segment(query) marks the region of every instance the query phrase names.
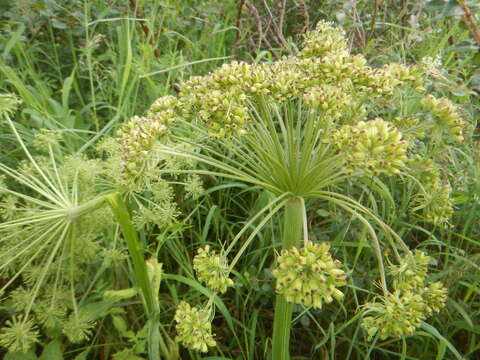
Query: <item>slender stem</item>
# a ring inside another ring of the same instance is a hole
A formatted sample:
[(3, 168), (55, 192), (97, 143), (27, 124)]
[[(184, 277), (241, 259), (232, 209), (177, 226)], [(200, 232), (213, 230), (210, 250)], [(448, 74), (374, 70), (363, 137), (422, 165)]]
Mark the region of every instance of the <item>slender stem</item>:
[[(273, 329), (273, 340), (272, 359), (279, 360), (289, 360), (289, 345), (293, 304), (286, 301), (281, 295), (277, 295), (276, 299)], [(293, 246), (299, 246), (302, 237), (303, 217), (305, 206), (301, 198), (296, 197), (289, 200), (285, 205), (284, 226), (282, 245), (282, 249), (287, 249)]]

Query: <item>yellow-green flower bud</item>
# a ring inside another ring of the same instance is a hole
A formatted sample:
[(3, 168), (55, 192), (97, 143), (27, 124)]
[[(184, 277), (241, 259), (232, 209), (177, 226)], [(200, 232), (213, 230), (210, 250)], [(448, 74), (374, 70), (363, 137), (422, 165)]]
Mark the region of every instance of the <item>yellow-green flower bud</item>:
[(160, 287), (163, 271), (162, 267), (163, 265), (162, 263), (158, 263), (157, 259), (153, 258), (146, 260), (146, 265), (148, 277), (152, 288), (154, 298), (157, 299), (160, 288)]
[(13, 113), (21, 102), (21, 100), (14, 94), (6, 93), (8, 94), (0, 94), (0, 119), (3, 117)]
[(446, 300), (448, 291), (441, 282), (430, 283), (427, 287), (425, 287), (422, 293), (422, 297), (425, 304), (425, 310), (426, 316), (429, 316), (440, 311), (445, 305)]
[(346, 276), (344, 271), (339, 268), (340, 262), (332, 259), (329, 250), (330, 246), (326, 243), (314, 244), (311, 242), (306, 242), (304, 247), (300, 249), (294, 247), (288, 250), (283, 249), (277, 260), (277, 268), (272, 271), (273, 275), (277, 280), (276, 291), (280, 294), (284, 296), (287, 301), (301, 304), (307, 307), (321, 308), (323, 303), (330, 303), (334, 298), (340, 301), (343, 297), (342, 292), (336, 288), (346, 284)]
[(416, 250), (412, 256), (405, 256), (399, 265), (390, 266), (390, 274), (395, 277), (393, 284), (394, 288), (401, 291), (416, 291), (423, 288), (425, 283), (429, 264), (432, 260), (432, 258), (421, 251)]
[(200, 309), (196, 307), (192, 307), (186, 302), (182, 301), (178, 306), (174, 318), (177, 323), (176, 328), (177, 333), (176, 340), (177, 341), (187, 348), (196, 351), (207, 352), (209, 347), (215, 346), (216, 342), (213, 337), (211, 327), (211, 312), (206, 309)]
[(337, 119), (348, 114), (348, 109), (357, 106), (354, 102), (352, 95), (347, 91), (341, 87), (334, 85), (325, 84), (325, 85), (309, 89), (303, 96), (303, 100), (314, 108), (318, 109), (325, 115), (334, 119)]
[(361, 121), (355, 125), (345, 125), (333, 133), (332, 138), (333, 143), (346, 157), (346, 165), (351, 170), (360, 169), (369, 174), (385, 174), (389, 175), (398, 174), (405, 165), (407, 143), (401, 140), (401, 133), (391, 124), (379, 118), (367, 122)]
[(206, 284), (208, 288), (220, 293), (225, 293), (228, 287), (233, 285), (233, 281), (229, 278), (229, 274), (227, 260), (225, 257), (211, 250), (209, 244), (203, 248), (200, 248), (193, 261), (193, 265), (198, 279)]
[(456, 142), (461, 143), (464, 139), (464, 133), (469, 125), (466, 121), (462, 120), (460, 113), (460, 108), (455, 105), (448, 98), (444, 97), (437, 99), (432, 95), (428, 95), (421, 102), (425, 109), (429, 111), (433, 116), (433, 120), (435, 124), (434, 133), (441, 135), (444, 131), (453, 138)]
[(417, 194), (414, 199), (415, 207), (413, 207), (412, 211), (422, 210), (422, 214), (421, 216), (425, 221), (430, 222), (436, 225), (440, 225), (447, 224), (453, 213), (453, 202), (450, 196), (451, 192), (451, 185), (438, 183), (425, 188), (425, 191)]
[(402, 294), (397, 291), (395, 293), (381, 298), (381, 302), (377, 302), (366, 304), (367, 312), (371, 314), (363, 319), (362, 324), (366, 331), (370, 340), (378, 331), (380, 339), (384, 340), (389, 337), (396, 338), (412, 335), (416, 328), (420, 326), (422, 320), (425, 318), (423, 301), (421, 296), (409, 291)]
[(325, 56), (327, 54), (337, 54), (343, 56), (347, 56), (349, 54), (344, 30), (335, 26), (332, 22), (321, 21), (317, 23), (315, 30), (306, 33), (304, 43), (304, 47), (300, 52), (299, 57), (314, 58)]

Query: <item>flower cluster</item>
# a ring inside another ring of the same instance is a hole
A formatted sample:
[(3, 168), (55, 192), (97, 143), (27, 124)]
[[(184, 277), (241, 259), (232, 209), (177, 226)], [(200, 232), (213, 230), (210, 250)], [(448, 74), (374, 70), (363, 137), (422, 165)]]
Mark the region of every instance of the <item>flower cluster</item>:
[(449, 183), (443, 184), (439, 182), (428, 187), (425, 192), (420, 192), (415, 196), (414, 200), (417, 205), (413, 210), (422, 209), (422, 218), (426, 221), (436, 225), (447, 224), (453, 214), (453, 201), (451, 197), (451, 187)]
[(321, 110), (324, 115), (334, 119), (338, 119), (348, 114), (350, 109), (355, 108), (357, 112), (361, 112), (358, 105), (355, 102), (350, 92), (346, 91), (342, 87), (328, 84), (325, 85), (311, 88), (303, 95), (303, 100), (313, 108)]
[(213, 337), (211, 330), (211, 313), (206, 309), (201, 309), (191, 306), (183, 300), (178, 306), (175, 315), (176, 327), (177, 335), (176, 340), (181, 343), (186, 347), (192, 350), (206, 352), (208, 348), (216, 345), (216, 342)]
[(219, 138), (234, 135), (246, 134), (248, 125), (252, 121), (249, 111), (249, 106), (261, 98), (279, 103), (294, 99), (302, 99), (313, 107), (322, 110), (330, 120), (341, 124), (340, 120), (362, 120), (366, 112), (365, 104), (373, 102), (385, 96), (392, 96), (400, 85), (409, 84), (416, 87), (422, 86), (422, 68), (395, 64), (389, 64), (381, 68), (375, 68), (368, 66), (364, 55), (350, 55), (344, 31), (336, 27), (332, 23), (321, 21), (314, 30), (306, 34), (302, 50), (298, 54), (282, 58), (270, 64), (251, 64), (233, 61), (204, 76), (194, 76), (180, 84), (179, 97), (165, 96), (156, 101), (145, 117), (135, 117), (120, 130), (119, 136), (125, 159), (130, 159), (151, 149), (152, 143), (166, 133), (172, 120), (179, 117), (189, 122), (198, 123), (204, 126), (209, 134)]
[(438, 99), (431, 95), (427, 95), (422, 101), (422, 105), (432, 114), (435, 125), (434, 131), (439, 132), (440, 136), (444, 132), (450, 135), (453, 139), (459, 143), (464, 142), (464, 133), (468, 127), (468, 123), (462, 119), (458, 107), (451, 102), (448, 98), (444, 97)]
[(340, 151), (346, 155), (346, 160), (347, 166), (350, 170), (361, 169), (369, 174), (385, 174), (389, 175), (398, 174), (405, 165), (407, 142), (401, 140), (401, 133), (393, 126), (389, 123), (379, 118), (367, 122), (361, 121), (355, 125), (345, 125), (332, 134), (332, 140), (334, 144)]
[(337, 288), (346, 284), (346, 274), (340, 267), (340, 262), (337, 260), (333, 260), (329, 252), (330, 245), (326, 243), (313, 244), (311, 241), (305, 243), (304, 247), (300, 249), (293, 247), (288, 250), (283, 249), (277, 260), (278, 264), (276, 269), (273, 270), (273, 275), (277, 280), (276, 291), (285, 297), (287, 301), (304, 305), (305, 306), (320, 309), (324, 303), (328, 303), (332, 302), (334, 298), (338, 300), (343, 299), (343, 293)]
[(408, 161), (408, 166), (412, 175), (420, 182), (421, 186), (420, 191), (414, 196), (412, 210), (415, 211), (421, 210), (423, 220), (438, 225), (447, 223), (453, 213), (453, 202), (450, 196), (451, 192), (451, 186), (447, 183), (442, 183), (439, 169), (435, 164), (433, 160), (417, 155)]
[(373, 313), (373, 316), (368, 316), (363, 319), (362, 325), (367, 331), (368, 337), (371, 339), (378, 332), (381, 340), (383, 340), (389, 337), (395, 338), (412, 335), (415, 329), (419, 327), (424, 317), (423, 302), (421, 296), (412, 292), (407, 292), (402, 294), (396, 292), (383, 298), (382, 302), (369, 303), (365, 307), (367, 311)]
[(39, 333), (33, 321), (29, 319), (25, 319), (21, 317), (15, 317), (10, 320), (7, 320), (4, 327), (0, 330), (0, 346), (7, 348), (11, 352), (27, 352), (34, 343), (38, 342)]
[(4, 116), (6, 116), (14, 112), (17, 108), (21, 102), (21, 101), (15, 94), (11, 94), (7, 93), (8, 94), (0, 94), (0, 119)]
[(414, 116), (410, 115), (411, 116), (397, 116), (392, 120), (392, 124), (396, 127), (402, 132), (402, 136), (406, 141), (411, 142), (417, 140), (423, 140), (426, 134), (426, 130), (424, 126), (422, 126), (421, 121), (418, 116)]
[(178, 100), (173, 96), (166, 95), (156, 100), (152, 105), (147, 115), (143, 117), (135, 116), (121, 127), (117, 133), (118, 142), (121, 144), (124, 160), (135, 159), (139, 155), (146, 154), (156, 141), (167, 134), (169, 127), (175, 120), (177, 113)]
[(393, 82), (392, 86), (398, 86), (408, 84), (417, 90), (424, 91), (423, 86), (422, 88), (424, 82), (422, 68), (415, 66), (408, 66), (403, 64), (397, 63), (391, 63), (384, 66), (384, 69), (386, 73)]
[(317, 23), (316, 27), (313, 31), (309, 31), (305, 36), (304, 47), (300, 52), (299, 57), (315, 58), (320, 58), (328, 54), (332, 54), (339, 55), (344, 57), (348, 56), (347, 44), (344, 30), (336, 27), (332, 22), (322, 21)]
[(432, 258), (421, 251), (415, 251), (413, 255), (403, 258), (399, 265), (391, 266), (390, 273), (394, 278), (393, 285), (395, 289), (402, 291), (408, 291), (423, 287), (425, 279), (427, 275), (429, 263), (432, 261)]
[(211, 250), (209, 244), (203, 248), (198, 249), (198, 253), (193, 260), (193, 265), (198, 279), (206, 284), (211, 289), (220, 293), (225, 293), (228, 287), (233, 285), (233, 281), (228, 276), (229, 272), (227, 263), (227, 259), (223, 256)]
[(412, 335), (416, 328), (418, 328), (423, 320), (442, 309), (447, 297), (447, 289), (439, 282), (426, 284), (427, 271), (431, 258), (421, 251), (415, 251), (414, 254), (409, 254), (406, 258), (402, 259), (399, 265), (391, 267), (390, 273), (394, 278), (393, 284), (394, 292), (382, 298), (380, 302), (367, 303), (365, 307), (370, 315), (364, 318), (362, 325), (366, 330), (370, 339), (378, 332), (382, 340), (390, 337), (395, 338)]

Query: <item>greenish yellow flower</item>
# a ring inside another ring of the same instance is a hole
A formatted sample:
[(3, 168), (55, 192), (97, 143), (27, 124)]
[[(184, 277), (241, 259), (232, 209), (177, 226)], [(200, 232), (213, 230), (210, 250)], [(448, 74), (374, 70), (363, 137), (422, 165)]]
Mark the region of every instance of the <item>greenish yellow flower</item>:
[(345, 125), (333, 133), (332, 138), (333, 143), (346, 157), (346, 165), (351, 170), (360, 169), (369, 174), (381, 174), (392, 175), (400, 173), (400, 170), (405, 166), (407, 143), (401, 140), (401, 133), (391, 124), (379, 118), (367, 122), (361, 121), (354, 125)]
[(156, 113), (162, 112), (167, 111), (165, 112), (170, 112), (172, 116), (175, 114), (179, 105), (178, 100), (175, 96), (170, 95), (166, 95), (161, 97), (154, 101), (155, 102), (151, 105), (148, 113), (152, 115)]
[(422, 69), (416, 66), (410, 66), (399, 63), (390, 63), (384, 66), (385, 72), (391, 77), (393, 86), (401, 86), (405, 84), (410, 84), (414, 88), (420, 88), (424, 85), (423, 74)]
[(37, 150), (49, 154), (50, 148), (54, 149), (59, 147), (62, 139), (61, 133), (57, 131), (53, 131), (48, 129), (40, 129), (40, 132), (36, 133), (31, 143), (33, 147)]
[(226, 257), (211, 250), (209, 244), (203, 248), (198, 249), (198, 253), (193, 260), (193, 265), (198, 279), (206, 284), (208, 288), (220, 293), (225, 293), (228, 287), (233, 285), (233, 281), (229, 277), (229, 271)]
[(299, 54), (300, 57), (313, 58), (323, 57), (327, 54), (334, 54), (342, 56), (348, 56), (349, 52), (347, 46), (347, 42), (344, 30), (336, 26), (331, 22), (321, 21), (317, 23), (315, 30), (306, 32), (303, 47)]
[(422, 293), (422, 297), (425, 304), (425, 310), (426, 316), (430, 316), (434, 313), (438, 313), (445, 305), (447, 299), (447, 295), (448, 291), (441, 282), (434, 282), (425, 287)]
[(408, 291), (404, 293), (397, 291), (395, 293), (381, 298), (381, 302), (368, 303), (365, 307), (369, 315), (362, 320), (362, 325), (367, 332), (369, 339), (373, 338), (378, 331), (381, 340), (391, 337), (395, 339), (404, 336), (409, 336), (413, 334), (416, 328), (420, 327), (421, 321), (425, 318), (424, 305), (423, 300), (421, 295)]
[(276, 292), (284, 296), (287, 301), (303, 305), (307, 307), (321, 308), (323, 304), (332, 302), (334, 298), (338, 300), (343, 299), (343, 293), (337, 288), (346, 284), (346, 274), (340, 267), (341, 263), (337, 260), (333, 260), (329, 252), (330, 245), (326, 243), (313, 244), (312, 242), (306, 242), (304, 247), (300, 249), (293, 247), (288, 250), (283, 249), (277, 260), (277, 266), (273, 271), (273, 276), (277, 279)]
[(31, 319), (25, 319), (22, 317), (13, 317), (12, 319), (5, 322), (5, 326), (0, 329), (0, 346), (1, 346), (7, 349), (11, 352), (27, 352), (34, 343), (38, 342), (39, 333), (34, 323)]
[(205, 309), (200, 309), (196, 307), (192, 307), (186, 302), (182, 301), (178, 306), (175, 314), (176, 328), (177, 334), (176, 341), (182, 343), (186, 348), (197, 351), (206, 352), (208, 351), (208, 347), (212, 347), (216, 345), (216, 342), (213, 337), (211, 327), (211, 314), (209, 310)]
[(462, 120), (459, 107), (452, 103), (448, 98), (444, 97), (438, 99), (431, 95), (427, 95), (422, 101), (423, 107), (432, 114), (435, 125), (433, 130), (441, 136), (443, 132), (445, 132), (452, 137), (455, 141), (459, 143), (464, 141), (464, 133), (469, 125), (466, 121)]
[(433, 160), (419, 155), (416, 156), (408, 160), (407, 165), (412, 175), (419, 181), (426, 191), (431, 188), (436, 186), (441, 183), (440, 172), (438, 167)]
[(432, 259), (432, 258), (421, 251), (416, 250), (411, 256), (405, 256), (402, 260), (399, 265), (391, 266), (390, 273), (394, 278), (393, 284), (395, 289), (402, 291), (414, 291), (418, 289), (422, 289), (424, 286), (428, 270), (428, 266)]
[(320, 110), (325, 115), (333, 119), (338, 119), (349, 114), (349, 109), (354, 108), (358, 109), (358, 106), (355, 102), (350, 92), (340, 86), (326, 84), (326, 85), (310, 88), (303, 96), (303, 100), (314, 108)]
[(415, 206), (412, 209), (413, 212), (422, 210), (421, 218), (428, 222), (438, 225), (444, 225), (448, 223), (453, 213), (453, 201), (451, 197), (451, 185), (438, 183), (425, 188), (425, 192), (420, 192), (415, 196), (414, 201)]
[(8, 94), (0, 94), (0, 118), (1, 118), (8, 115), (13, 113), (17, 108), (21, 102), (21, 101), (15, 94), (11, 94), (7, 93)]
[(118, 141), (121, 145), (122, 151), (122, 157), (127, 166), (135, 166), (134, 160), (135, 160), (141, 155), (146, 155), (156, 141), (168, 133), (168, 124), (174, 120), (169, 112), (157, 112), (155, 118), (156, 119), (144, 117), (135, 116), (120, 128), (117, 134)]
[(63, 325), (63, 332), (72, 343), (80, 343), (87, 340), (92, 334), (92, 330), (94, 326), (94, 322), (89, 320), (86, 315), (82, 311), (78, 311), (70, 314), (70, 315)]
[(381, 302), (366, 303), (365, 307), (369, 316), (365, 317), (362, 324), (371, 339), (378, 331), (381, 340), (388, 337), (397, 338), (412, 335), (416, 328), (420, 327), (420, 323), (435, 312), (439, 312), (444, 305), (447, 297), (447, 291), (439, 281), (426, 285), (428, 266), (433, 258), (420, 251), (416, 251), (401, 260), (399, 265), (391, 266), (390, 273), (394, 278), (393, 283), (394, 293), (381, 297)]
[(424, 140), (426, 133), (426, 129), (421, 123), (420, 119), (416, 116), (397, 116), (392, 120), (392, 124), (400, 130), (402, 134), (402, 137), (410, 143), (416, 140)]

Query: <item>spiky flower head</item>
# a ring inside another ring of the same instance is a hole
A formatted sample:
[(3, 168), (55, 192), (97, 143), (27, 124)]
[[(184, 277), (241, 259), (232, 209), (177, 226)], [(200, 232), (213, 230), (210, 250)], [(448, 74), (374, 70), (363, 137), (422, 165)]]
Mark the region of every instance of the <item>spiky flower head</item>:
[(71, 313), (68, 318), (63, 325), (63, 332), (72, 343), (80, 343), (87, 340), (92, 334), (92, 329), (95, 325), (93, 321), (90, 321), (84, 313), (80, 311)]
[(432, 258), (421, 251), (416, 250), (411, 256), (405, 256), (398, 265), (391, 266), (390, 273), (394, 278), (393, 284), (395, 289), (402, 291), (414, 290), (419, 289), (424, 287), (425, 282), (428, 270), (428, 266), (432, 259)]
[(430, 94), (429, 94), (421, 102), (425, 109), (431, 113), (435, 124), (434, 131), (441, 136), (444, 131), (453, 138), (456, 142), (460, 143), (464, 141), (464, 132), (468, 129), (469, 124), (461, 118), (460, 109), (452, 101), (445, 97), (439, 99)]
[(407, 164), (410, 171), (413, 176), (424, 186), (426, 191), (432, 187), (434, 187), (441, 182), (439, 169), (432, 159), (418, 155), (417, 155), (412, 158), (408, 160)]
[(301, 57), (313, 58), (325, 56), (327, 54), (336, 54), (342, 56), (348, 56), (348, 51), (346, 38), (344, 30), (335, 26), (334, 23), (325, 21), (319, 21), (317, 24), (315, 29), (306, 33), (304, 41), (304, 46), (299, 55)]
[(134, 159), (140, 155), (145, 154), (153, 145), (156, 140), (166, 135), (168, 131), (167, 124), (172, 120), (169, 114), (160, 112), (157, 115), (155, 119), (144, 117), (135, 116), (128, 122), (123, 125), (117, 134), (119, 143), (122, 145), (123, 154), (123, 158), (127, 160)]
[(333, 119), (338, 119), (345, 115), (347, 109), (354, 107), (356, 105), (351, 94), (340, 86), (325, 84), (326, 85), (311, 88), (303, 95), (303, 100), (314, 108), (321, 110), (324, 115)]
[(366, 122), (361, 121), (354, 125), (345, 125), (332, 134), (332, 142), (340, 151), (346, 155), (346, 165), (351, 170), (360, 169), (364, 171), (368, 174), (382, 174), (391, 175), (398, 174), (405, 165), (407, 144), (406, 141), (402, 141), (402, 136), (398, 129), (389, 123), (379, 118)]
[(398, 338), (404, 336), (409, 336), (413, 334), (416, 328), (420, 326), (421, 322), (425, 318), (423, 300), (421, 295), (408, 291), (404, 293), (398, 291), (383, 298), (381, 302), (370, 303), (366, 305), (366, 309), (371, 315), (364, 318), (361, 324), (366, 330), (370, 340), (378, 332), (381, 340), (388, 338)]
[(422, 210), (421, 218), (426, 221), (438, 225), (443, 225), (447, 224), (453, 214), (453, 201), (451, 197), (451, 187), (449, 183), (445, 184), (437, 183), (430, 186), (426, 187), (424, 192), (421, 192), (415, 196), (414, 201), (415, 206), (412, 211)]
[(414, 254), (410, 253), (401, 260), (399, 265), (391, 266), (390, 273), (394, 278), (393, 284), (394, 292), (380, 298), (380, 301), (366, 304), (365, 307), (369, 315), (363, 319), (362, 325), (367, 331), (370, 339), (378, 332), (382, 340), (388, 337), (397, 338), (412, 335), (416, 328), (420, 327), (420, 323), (435, 312), (439, 312), (444, 305), (447, 297), (447, 290), (440, 281), (426, 285), (428, 266), (432, 258), (421, 251), (415, 251)]
[(21, 317), (13, 317), (12, 319), (5, 322), (5, 326), (0, 329), (0, 346), (7, 348), (11, 352), (27, 352), (34, 343), (38, 342), (39, 333), (34, 323), (31, 319), (25, 319)]
[(203, 248), (199, 248), (198, 252), (193, 261), (193, 265), (198, 279), (206, 284), (208, 288), (220, 293), (225, 293), (228, 287), (233, 285), (233, 281), (229, 277), (229, 272), (227, 260), (223, 255), (219, 254), (212, 250), (208, 244)]
[(61, 133), (57, 131), (53, 131), (48, 129), (40, 129), (40, 131), (34, 135), (34, 138), (31, 143), (34, 148), (38, 151), (49, 154), (50, 148), (53, 149), (58, 148), (62, 139)]
[(280, 294), (285, 297), (287, 301), (303, 305), (307, 307), (321, 308), (323, 304), (332, 302), (334, 298), (338, 300), (343, 299), (343, 293), (337, 288), (346, 284), (346, 274), (340, 267), (340, 261), (332, 259), (329, 251), (330, 245), (326, 243), (321, 243), (315, 244), (309, 241), (300, 249), (293, 247), (288, 250), (283, 249), (277, 260), (277, 266), (272, 273), (277, 280), (276, 291)]
[(433, 282), (423, 289), (422, 296), (425, 306), (425, 312), (426, 316), (430, 316), (434, 313), (438, 313), (445, 305), (447, 298), (448, 291), (441, 282)]
[(177, 333), (176, 340), (189, 349), (197, 351), (206, 352), (208, 351), (208, 347), (212, 347), (216, 345), (216, 342), (213, 337), (211, 326), (211, 312), (206, 308), (200, 309), (199, 308), (190, 306), (187, 302), (183, 301), (178, 305), (174, 318), (177, 323), (176, 328)]
[(146, 154), (153, 146), (157, 140), (165, 137), (168, 133), (170, 125), (176, 120), (178, 109), (178, 99), (170, 95), (166, 95), (158, 99), (153, 103), (145, 116), (141, 117), (135, 116), (121, 127), (117, 133), (117, 140), (121, 147), (123, 152), (122, 156), (125, 162), (131, 166), (135, 167), (135, 160), (139, 155)]
[(18, 106), (21, 102), (21, 100), (14, 94), (6, 93), (8, 94), (0, 94), (0, 119), (12, 113), (16, 110)]

